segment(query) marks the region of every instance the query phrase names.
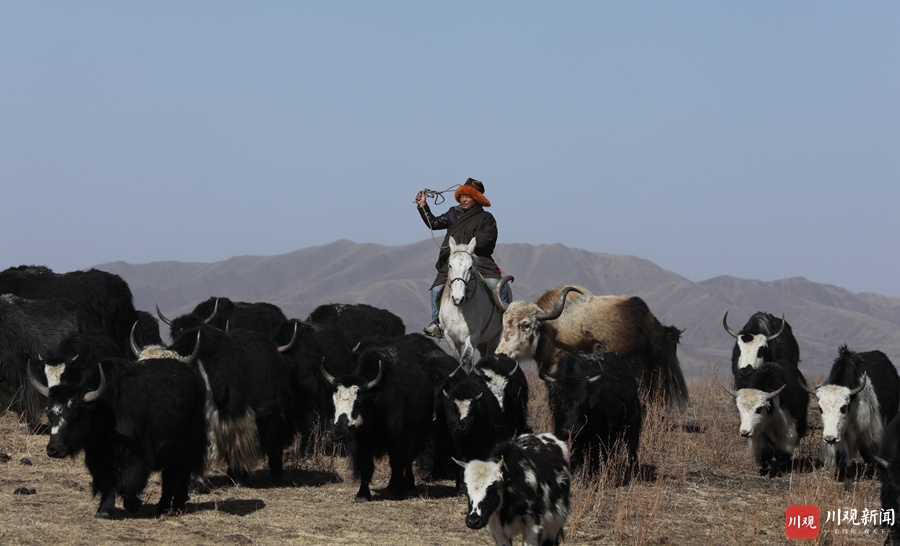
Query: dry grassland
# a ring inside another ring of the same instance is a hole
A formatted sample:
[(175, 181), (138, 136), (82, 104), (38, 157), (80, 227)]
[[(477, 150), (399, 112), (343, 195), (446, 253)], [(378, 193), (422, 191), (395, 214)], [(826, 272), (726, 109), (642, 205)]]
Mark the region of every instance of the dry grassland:
[[(251, 486), (237, 487), (229, 483), (222, 469), (213, 470), (211, 492), (191, 498), (186, 514), (158, 519), (152, 517), (159, 492), (158, 475), (154, 475), (142, 498), (147, 503), (135, 517), (126, 517), (119, 500), (119, 519), (108, 521), (93, 518), (99, 500), (91, 497), (90, 479), (81, 458), (61, 460), (46, 457), (47, 437), (20, 433), (17, 417), (8, 412), (0, 416), (0, 451), (10, 457), (0, 464), (0, 544), (119, 544), (123, 543), (427, 545), (494, 544), (486, 530), (471, 531), (464, 526), (466, 500), (455, 495), (452, 481), (420, 483), (409, 500), (385, 500), (378, 495), (389, 479), (386, 462), (377, 465), (373, 488), (376, 500), (361, 505), (354, 502), (356, 487), (345, 459), (319, 450), (311, 457), (288, 453), (284, 486), (270, 487), (266, 469), (258, 470)], [(738, 415), (732, 398), (715, 383), (715, 370), (708, 371), (707, 378), (690, 383), (691, 403), (684, 414), (650, 412), (645, 421), (640, 452), (641, 476), (626, 485), (615, 487), (616, 464), (612, 464), (598, 480), (576, 475), (573, 486), (572, 512), (567, 524), (565, 544), (657, 544), (688, 545), (715, 544), (792, 544), (785, 536), (785, 507), (800, 504), (819, 506), (823, 532), (814, 544), (880, 544), (884, 539), (880, 526), (825, 523), (829, 510), (880, 510), (879, 481), (866, 478), (839, 483), (820, 466), (818, 411), (810, 413), (811, 430), (795, 456), (793, 471), (772, 479), (759, 476), (744, 439), (738, 435)], [(536, 431), (551, 430), (543, 383), (530, 372), (532, 395), (530, 421)]]

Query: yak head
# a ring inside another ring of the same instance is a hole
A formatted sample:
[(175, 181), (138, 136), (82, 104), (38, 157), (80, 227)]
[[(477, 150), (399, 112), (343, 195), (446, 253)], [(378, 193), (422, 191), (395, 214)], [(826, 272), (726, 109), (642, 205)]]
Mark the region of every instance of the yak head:
[(567, 294), (571, 291), (579, 293), (584, 293), (576, 287), (568, 286), (561, 288), (557, 299), (553, 307), (546, 312), (536, 304), (525, 301), (515, 301), (507, 305), (503, 303), (500, 294), (503, 286), (511, 277), (502, 277), (494, 288), (494, 299), (504, 312), (502, 334), (501, 341), (495, 352), (499, 354), (504, 354), (517, 361), (533, 359), (535, 355), (540, 335), (540, 327), (543, 322), (557, 319), (562, 313), (565, 307)]
[(475, 420), (480, 417), (486, 418), (495, 416), (488, 413), (480, 414), (478, 409), (481, 404), (490, 403), (492, 398), (483, 398), (486, 391), (485, 385), (476, 377), (469, 376), (455, 384), (450, 390), (444, 389), (442, 393), (446, 400), (445, 407), (447, 426), (451, 432), (462, 434), (468, 433), (473, 427)]
[[(49, 457), (62, 458), (75, 455), (82, 450), (93, 432), (92, 427), (98, 426), (91, 417), (96, 403), (108, 388), (103, 368), (99, 366), (100, 384), (98, 388), (90, 390), (82, 385), (75, 385), (64, 383), (51, 387), (41, 384), (34, 376), (29, 365), (27, 372), (28, 378), (34, 389), (48, 399), (46, 409), (50, 427), (50, 437), (46, 450)], [(108, 424), (109, 428), (113, 426), (112, 422)]]
[(740, 432), (741, 436), (750, 438), (759, 435), (765, 427), (767, 421), (772, 412), (773, 399), (780, 394), (786, 385), (784, 385), (775, 391), (769, 392), (751, 388), (746, 388), (735, 391), (723, 386), (724, 389), (735, 398), (740, 417)]
[(864, 372), (858, 386), (854, 388), (833, 384), (822, 385), (814, 389), (804, 386), (806, 391), (816, 396), (818, 405), (821, 412), (823, 432), (823, 442), (830, 444), (840, 442), (848, 423), (851, 405), (858, 394), (864, 390), (867, 385), (867, 376)]
[(481, 529), (487, 524), (491, 516), (500, 506), (504, 473), (504, 460), (501, 456), (500, 461), (491, 461), (473, 460), (467, 463), (453, 459), (456, 463), (464, 469), (464, 482), (468, 499), (468, 509), (466, 519), (466, 526), (472, 529)]
[(351, 433), (363, 425), (363, 400), (368, 393), (380, 383), (383, 377), (383, 368), (380, 359), (378, 363), (378, 373), (374, 380), (368, 381), (358, 375), (350, 375), (337, 378), (331, 376), (325, 368), (323, 359), (320, 369), (323, 376), (333, 388), (333, 401), (335, 409), (334, 424), (332, 431), (333, 438), (337, 441), (343, 441), (348, 438)]
[(558, 437), (565, 438), (571, 437), (574, 439), (587, 424), (587, 416), (590, 411), (592, 385), (601, 378), (603, 374), (587, 377), (582, 377), (572, 374), (557, 378), (542, 373), (539, 377), (547, 383), (550, 401), (555, 423), (555, 431)]
[(774, 356), (769, 348), (768, 343), (779, 337), (784, 331), (786, 323), (783, 316), (780, 329), (774, 335), (768, 335), (761, 333), (735, 332), (727, 325), (727, 311), (723, 317), (723, 325), (726, 331), (736, 339), (736, 347), (739, 352), (737, 363), (737, 369), (742, 371), (751, 368), (759, 368), (764, 362), (774, 360)]

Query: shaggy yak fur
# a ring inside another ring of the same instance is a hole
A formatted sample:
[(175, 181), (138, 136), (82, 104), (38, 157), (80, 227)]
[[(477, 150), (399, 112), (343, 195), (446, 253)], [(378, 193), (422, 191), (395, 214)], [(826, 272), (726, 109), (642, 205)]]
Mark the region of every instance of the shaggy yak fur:
[[(688, 390), (675, 350), (681, 333), (675, 326), (662, 326), (642, 299), (634, 296), (595, 296), (582, 286), (560, 286), (547, 291), (536, 302), (516, 301), (508, 305), (504, 312), (502, 338), (496, 352), (518, 360), (534, 359), (545, 373), (553, 374), (561, 356), (577, 350), (596, 353), (613, 352), (630, 362), (638, 379), (654, 399), (662, 400), (679, 407), (687, 406)], [(505, 276), (495, 288), (497, 293), (507, 281)]]

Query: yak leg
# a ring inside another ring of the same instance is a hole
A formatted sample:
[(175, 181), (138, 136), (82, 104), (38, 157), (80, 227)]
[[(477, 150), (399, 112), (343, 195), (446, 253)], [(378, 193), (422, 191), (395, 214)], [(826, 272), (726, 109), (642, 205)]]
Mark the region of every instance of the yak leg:
[(188, 498), (188, 490), (192, 477), (188, 462), (180, 460), (174, 464), (167, 467), (162, 470), (162, 490), (159, 502), (156, 508), (156, 515), (158, 517), (173, 509), (176, 512), (183, 512)]
[(414, 488), (414, 476), (412, 472), (412, 459), (408, 454), (410, 453), (409, 446), (400, 445), (389, 454), (391, 470), (391, 477), (387, 489), (391, 491), (397, 499), (402, 499), (406, 498), (409, 489)]
[(162, 489), (160, 499), (156, 508), (156, 512), (157, 518), (169, 511), (172, 507), (172, 500), (175, 493), (176, 483), (176, 474), (180, 470), (174, 465), (163, 469), (162, 474)]
[(360, 487), (356, 495), (355, 500), (357, 502), (362, 502), (371, 501), (372, 495), (369, 487), (374, 471), (374, 459), (371, 457), (362, 457), (358, 462), (358, 466), (357, 470), (360, 478)]
[(105, 519), (111, 518), (115, 509), (116, 493), (116, 484), (119, 479), (118, 472), (115, 471), (111, 461), (93, 451), (85, 451), (85, 463), (92, 477), (92, 486), (94, 494), (100, 493), (101, 501), (94, 517)]
[(268, 464), (272, 481), (276, 484), (281, 484), (283, 473), (283, 450), (281, 446), (274, 446), (269, 448), (268, 459)]
[(118, 493), (122, 496), (125, 509), (130, 513), (135, 513), (140, 509), (142, 502), (138, 496), (146, 487), (150, 472), (149, 465), (144, 461), (138, 460), (124, 466), (118, 479)]
[(773, 478), (777, 473), (777, 467), (773, 464), (774, 448), (767, 442), (761, 451), (759, 460), (761, 468), (760, 469), (760, 476), (764, 476), (768, 475)]
[(101, 491), (101, 501), (94, 517), (104, 519), (110, 519), (115, 509), (115, 504), (116, 496), (115, 489), (113, 488), (106, 491)]
[(116, 494), (115, 479), (111, 472), (107, 472), (103, 477), (95, 477), (93, 484), (93, 488), (95, 492), (99, 492), (101, 499), (95, 517), (103, 519), (107, 519), (111, 518), (115, 509)]

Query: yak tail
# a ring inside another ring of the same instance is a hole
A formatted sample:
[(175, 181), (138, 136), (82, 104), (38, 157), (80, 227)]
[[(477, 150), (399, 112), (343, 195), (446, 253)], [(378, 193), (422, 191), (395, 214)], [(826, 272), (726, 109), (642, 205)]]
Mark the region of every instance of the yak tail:
[(666, 399), (670, 407), (685, 409), (688, 403), (688, 389), (677, 355), (677, 346), (683, 331), (673, 326), (663, 326), (664, 340), (656, 346), (661, 348), (663, 352), (658, 360), (662, 365), (658, 372), (662, 381)]

